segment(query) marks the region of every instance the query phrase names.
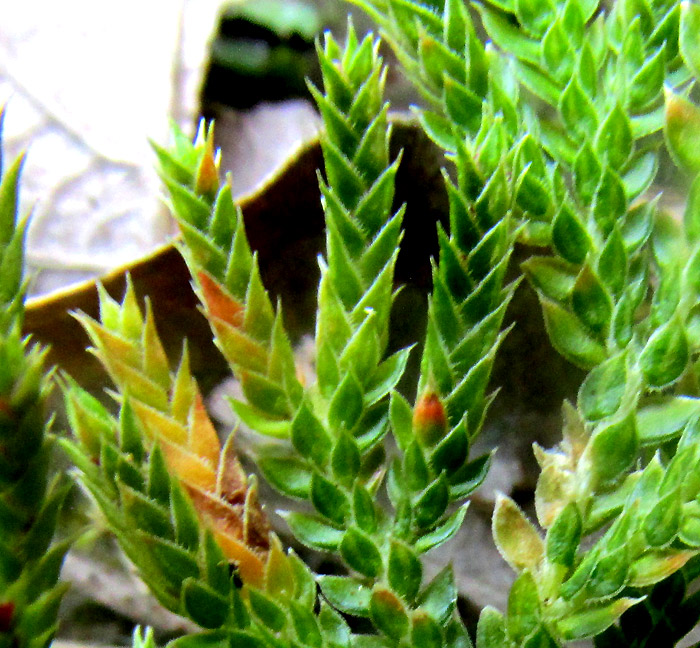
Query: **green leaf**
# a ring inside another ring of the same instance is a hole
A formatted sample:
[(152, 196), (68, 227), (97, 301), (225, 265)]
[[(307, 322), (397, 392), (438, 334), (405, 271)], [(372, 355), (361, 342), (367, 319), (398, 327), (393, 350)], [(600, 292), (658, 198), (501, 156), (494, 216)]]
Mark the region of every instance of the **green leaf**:
[(449, 502), (449, 495), (448, 486), (445, 478), (442, 475), (434, 481), (421, 493), (416, 502), (414, 508), (414, 519), (419, 528), (429, 528), (436, 522), (445, 511)]
[(549, 257), (532, 257), (521, 264), (522, 268), (531, 284), (547, 298), (558, 301), (564, 301), (568, 299), (576, 280), (576, 268), (560, 259)]
[(411, 352), (413, 347), (408, 347), (393, 354), (379, 365), (373, 373), (370, 381), (366, 387), (366, 392), (364, 397), (366, 405), (371, 405), (383, 398), (394, 389), (404, 373)]
[(639, 443), (636, 427), (636, 419), (632, 413), (623, 419), (597, 429), (591, 439), (589, 450), (594, 487), (600, 484), (618, 479), (636, 461)]
[(569, 615), (555, 626), (562, 638), (568, 641), (578, 640), (598, 635), (614, 623), (623, 613), (643, 599), (621, 598), (611, 603), (598, 606)]
[(578, 404), (585, 418), (589, 421), (596, 421), (614, 414), (619, 408), (625, 393), (627, 376), (626, 367), (626, 354), (622, 353), (607, 360), (592, 370), (585, 379), (579, 391)]
[(369, 607), (370, 617), (374, 625), (378, 630), (391, 639), (397, 642), (401, 640), (408, 632), (409, 626), (409, 620), (405, 609), (399, 598), (391, 591), (382, 587), (376, 587), (372, 593)]
[(698, 143), (700, 139), (700, 108), (684, 97), (666, 89), (666, 110), (665, 133), (669, 150), (677, 165), (694, 177), (700, 174), (700, 147)]
[(581, 88), (580, 83), (576, 74), (574, 74), (561, 95), (559, 102), (559, 110), (562, 116), (562, 119), (567, 129), (581, 137), (585, 138), (587, 134), (597, 131), (598, 125), (597, 115), (595, 109), (587, 95)]
[(304, 461), (291, 457), (261, 457), (257, 463), (267, 482), (284, 495), (305, 499), (309, 499), (310, 495), (312, 473)]
[(555, 15), (555, 10), (549, 0), (515, 0), (515, 12), (519, 22), (530, 34), (536, 37), (541, 37), (549, 25), (553, 22)]
[(315, 471), (312, 477), (311, 484), (311, 500), (316, 510), (323, 516), (337, 525), (342, 526), (350, 512), (350, 504), (346, 495), (340, 488)]
[(553, 221), (552, 226), (552, 243), (557, 253), (567, 261), (572, 263), (579, 264), (583, 263), (592, 245), (589, 234), (581, 221), (571, 207), (565, 203), (563, 203)]
[(659, 445), (679, 435), (683, 430), (690, 419), (700, 413), (700, 400), (695, 398), (668, 396), (644, 406), (637, 411), (637, 426), (641, 445)]
[(585, 325), (592, 331), (605, 334), (608, 330), (613, 308), (612, 299), (593, 269), (586, 263), (582, 268), (575, 282), (571, 295), (571, 303), (574, 312)]
[(248, 404), (240, 401), (232, 400), (230, 402), (235, 413), (245, 425), (261, 434), (275, 438), (289, 438), (291, 426), (289, 420), (280, 420), (276, 418), (271, 418)]
[(203, 583), (190, 579), (184, 582), (182, 593), (182, 605), (188, 617), (204, 628), (213, 629), (221, 627), (229, 614), (228, 600)]
[(374, 497), (368, 491), (362, 484), (356, 482), (353, 489), (353, 515), (356, 523), (361, 530), (371, 534), (376, 532), (378, 524), (378, 516)]
[[(228, 636), (228, 646), (236, 646), (236, 648), (266, 648), (269, 644), (245, 631), (239, 631), (229, 631)], [(190, 648), (189, 646), (184, 646), (181, 648)], [(196, 648), (197, 648), (196, 644), (191, 648)], [(181, 639), (177, 641), (183, 641)]]
[(371, 538), (357, 528), (351, 527), (344, 534), (340, 547), (340, 552), (343, 558), (351, 568), (367, 577), (376, 579), (380, 576), (383, 570), (383, 563), (381, 553)]
[(324, 595), (333, 606), (342, 612), (355, 616), (368, 617), (370, 600), (372, 591), (358, 579), (339, 576), (319, 576), (318, 582)]
[(294, 535), (301, 543), (313, 549), (322, 550), (337, 550), (343, 538), (343, 531), (327, 524), (317, 517), (298, 512), (282, 513)]
[(626, 285), (627, 273), (627, 256), (623, 240), (618, 228), (614, 227), (612, 232), (605, 243), (598, 260), (597, 268), (599, 276), (602, 282), (614, 299), (618, 299), (621, 295)]
[(293, 600), (289, 602), (289, 609), (296, 634), (299, 640), (303, 645), (312, 648), (322, 648), (323, 644), (323, 640), (316, 616), (312, 610), (300, 605), (297, 601)]
[(680, 274), (680, 268), (675, 264), (663, 268), (660, 272), (659, 282), (654, 292), (649, 319), (652, 330), (653, 329), (659, 328), (673, 318), (674, 314), (678, 307), (680, 301), (682, 286)]
[(686, 294), (694, 294), (696, 298), (700, 297), (700, 245), (693, 253), (683, 269), (683, 286), (681, 290)]
[(482, 484), (486, 477), (491, 463), (492, 454), (490, 453), (481, 456), (465, 464), (455, 473), (450, 476), (450, 497), (454, 501), (468, 496)]
[(411, 547), (397, 540), (392, 540), (389, 555), (387, 574), (388, 581), (393, 591), (403, 598), (410, 605), (419, 591), (422, 579), (422, 563)]
[(171, 513), (175, 529), (175, 535), (177, 543), (184, 547), (193, 551), (197, 550), (199, 546), (201, 527), (201, 523), (190, 499), (179, 484), (173, 484), (171, 495)]
[(569, 568), (573, 566), (580, 541), (582, 532), (582, 520), (576, 503), (570, 502), (561, 511), (549, 529), (546, 538), (546, 557), (551, 562)]
[(418, 610), (413, 613), (412, 619), (411, 640), (411, 645), (416, 648), (444, 648), (445, 642), (440, 626), (426, 613), (421, 610)]
[(361, 464), (361, 457), (359, 448), (354, 438), (346, 433), (341, 433), (333, 449), (331, 457), (331, 464), (334, 476), (342, 483), (351, 483), (359, 472)]
[(686, 1), (681, 3), (680, 41), (679, 39), (680, 50), (685, 61), (688, 66), (692, 71), (696, 79), (700, 79), (700, 6), (695, 2)]
[(274, 632), (280, 632), (285, 626), (287, 622), (286, 616), (282, 608), (276, 604), (273, 600), (255, 588), (249, 587), (247, 589), (251, 610), (255, 616), (259, 619), (262, 624)]
[(328, 417), (329, 422), (331, 429), (336, 430), (343, 429), (348, 430), (352, 430), (359, 419), (362, 413), (364, 405), (363, 396), (363, 390), (361, 384), (355, 376), (353, 371), (348, 371), (336, 391), (331, 400)]
[(489, 36), (499, 47), (515, 56), (519, 59), (538, 63), (540, 59), (540, 47), (538, 41), (527, 36), (506, 18), (486, 5), (478, 4), (476, 8), (481, 16), (485, 29)]
[(557, 20), (550, 23), (546, 33), (542, 41), (542, 54), (545, 66), (550, 75), (560, 83), (564, 83), (570, 78), (574, 68), (574, 63), (575, 55), (568, 35), (561, 21)]
[(415, 544), (415, 548), (418, 553), (425, 553), (430, 550), (445, 543), (455, 535), (462, 526), (468, 505), (465, 505), (450, 515), (445, 522), (435, 528), (435, 529), (419, 538)]
[(446, 111), (451, 120), (463, 128), (468, 132), (474, 132), (478, 131), (481, 120), (482, 100), (478, 97), (466, 87), (449, 76), (445, 74), (444, 81), (444, 94), (443, 98)]
[(372, 311), (367, 316), (346, 345), (340, 357), (339, 364), (341, 371), (349, 371), (348, 375), (361, 377), (360, 392), (362, 394), (362, 384), (365, 384), (376, 368), (380, 359), (380, 352), (376, 316)]
[(607, 158), (608, 163), (618, 172), (631, 156), (633, 143), (631, 124), (625, 110), (617, 103), (601, 125), (596, 135), (595, 144), (598, 153), (603, 159)]
[(19, 180), (24, 162), (24, 155), (20, 155), (14, 161), (11, 167), (2, 174), (2, 180), (0, 183), (0, 214), (4, 215), (0, 221), (0, 249), (9, 245), (14, 236), (17, 223), (18, 197)]
[(630, 104), (633, 110), (635, 111), (646, 107), (658, 97), (663, 87), (665, 75), (665, 47), (659, 47), (657, 51), (650, 56), (644, 63), (643, 67), (636, 73), (631, 82), (630, 95)]
[(643, 524), (643, 528), (647, 541), (651, 547), (661, 547), (671, 542), (678, 532), (680, 527), (681, 519), (681, 496), (680, 489), (675, 489), (659, 500), (645, 518)]
[(622, 179), (625, 190), (627, 196), (632, 200), (645, 192), (651, 185), (657, 174), (659, 162), (658, 156), (655, 152), (642, 150), (634, 154), (631, 161), (626, 166), (622, 175)]
[(397, 392), (392, 391), (390, 401), (390, 419), (392, 431), (400, 450), (405, 452), (408, 446), (413, 439), (413, 426), (412, 421), (413, 413), (411, 407), (404, 397)]
[(452, 151), (456, 150), (456, 143), (451, 122), (438, 114), (427, 110), (422, 110), (418, 112), (418, 119), (423, 129), (430, 139), (441, 148), (447, 151)]
[(414, 491), (421, 490), (427, 487), (429, 480), (429, 475), (428, 466), (421, 447), (415, 439), (409, 446), (405, 452), (403, 459), (403, 471), (409, 486)]
[[(529, 90), (538, 97), (552, 106), (557, 107), (561, 96), (561, 90), (558, 83), (545, 73), (537, 66), (529, 62), (519, 61), (514, 61), (514, 68), (521, 83)], [(551, 140), (545, 141), (547, 139), (545, 135), (542, 142), (546, 146), (552, 143)]]
[(293, 420), (291, 430), (292, 442), (295, 448), (303, 458), (314, 461), (319, 466), (324, 465), (330, 455), (332, 444), (330, 437), (307, 403), (303, 403)]
[(144, 557), (144, 561), (153, 561), (149, 567), (156, 567), (173, 586), (179, 590), (183, 582), (188, 578), (199, 578), (200, 570), (194, 556), (183, 548), (174, 543), (145, 533), (139, 530), (136, 534), (135, 542), (141, 547), (149, 547), (148, 557)]
[(642, 351), (639, 360), (639, 365), (649, 386), (659, 389), (666, 387), (678, 380), (683, 373), (689, 360), (689, 349), (684, 327), (678, 317), (674, 317), (666, 325), (654, 332)]
[[(228, 648), (231, 644), (230, 642), (235, 640), (235, 646), (242, 648), (263, 648), (264, 644), (258, 639), (246, 633), (240, 632), (235, 632), (230, 636), (228, 632), (222, 631), (207, 631), (183, 636), (167, 643), (168, 648)], [(156, 648), (157, 644), (152, 640), (150, 628), (146, 643), (142, 644), (137, 643), (136, 636), (134, 640), (133, 648)]]
[(328, 605), (325, 601), (321, 601), (321, 609), (318, 618), (322, 633), (329, 645), (329, 648), (341, 648), (350, 644), (351, 638), (350, 630), (346, 622), (341, 615)]
[(447, 566), (434, 578), (420, 594), (418, 600), (418, 606), (426, 612), (441, 625), (445, 625), (448, 620), (452, 615), (456, 607), (457, 599), (458, 594), (451, 566)]
[(531, 633), (535, 631), (540, 624), (540, 615), (539, 598), (536, 584), (531, 571), (524, 571), (515, 581), (512, 586), (508, 597), (507, 624), (509, 634), (516, 642), (520, 643)]
[(629, 549), (624, 545), (617, 548), (597, 561), (592, 573), (586, 585), (586, 590), (590, 598), (595, 599), (609, 598), (619, 593), (625, 585), (629, 567)]
[(700, 547), (700, 517), (692, 513), (698, 513), (697, 508), (690, 510), (686, 510), (686, 508), (695, 504), (693, 503), (684, 505), (681, 525), (678, 534), (678, 538), (684, 543), (692, 548), (696, 548)]
[(276, 383), (261, 374), (251, 371), (240, 370), (239, 374), (242, 389), (246, 398), (251, 405), (258, 410), (267, 414), (272, 418), (285, 418), (289, 416), (289, 409), (286, 392)]
[(449, 480), (455, 472), (463, 466), (468, 457), (469, 447), (469, 441), (467, 427), (464, 420), (450, 431), (450, 432), (437, 446), (430, 455), (430, 463), (436, 473), (440, 473), (445, 470)]
[(602, 234), (606, 237), (612, 232), (617, 221), (625, 215), (628, 203), (624, 185), (619, 175), (610, 167), (606, 166), (594, 197), (593, 212), (594, 218)]
[(586, 141), (577, 154), (575, 158), (573, 167), (574, 177), (574, 185), (580, 198), (585, 205), (589, 205), (592, 201), (594, 197), (602, 175), (602, 165), (596, 154), (591, 147), (589, 142)]
[(510, 645), (505, 620), (502, 614), (497, 610), (490, 606), (486, 606), (482, 611), (479, 617), (476, 634), (476, 643), (479, 648), (505, 648)]
[(588, 330), (579, 319), (556, 303), (541, 294), (539, 295), (545, 321), (545, 325), (551, 341), (555, 349), (571, 362), (582, 368), (588, 369), (602, 362), (607, 357), (606, 349)]

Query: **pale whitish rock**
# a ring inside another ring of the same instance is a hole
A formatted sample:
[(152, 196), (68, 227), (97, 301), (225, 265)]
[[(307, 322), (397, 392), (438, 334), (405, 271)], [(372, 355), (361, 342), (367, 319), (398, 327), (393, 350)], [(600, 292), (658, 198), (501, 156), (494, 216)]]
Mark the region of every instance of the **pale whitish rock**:
[[(68, 616), (87, 598), (103, 604), (123, 616), (143, 626), (151, 626), (161, 632), (178, 633), (191, 633), (199, 630), (195, 624), (162, 608), (155, 600), (145, 585), (130, 568), (120, 569), (113, 565), (98, 562), (75, 551), (66, 556), (61, 573), (62, 578), (71, 583), (71, 588), (64, 602), (62, 610), (64, 617)], [(100, 639), (108, 640), (105, 636)]]
[(28, 241), (29, 267), (41, 271), (32, 289), (36, 294), (100, 273), (139, 257), (168, 238), (174, 229), (160, 202), (160, 191), (147, 138), (165, 142), (171, 118), (191, 132), (195, 121), (200, 73), (220, 3), (212, 0), (124, 0), (118, 3), (103, 3), (86, 0), (35, 0), (31, 2), (6, 2), (0, 12), (0, 102), (9, 102), (5, 130), (8, 159), (29, 146), (23, 182), (22, 210), (34, 210)]

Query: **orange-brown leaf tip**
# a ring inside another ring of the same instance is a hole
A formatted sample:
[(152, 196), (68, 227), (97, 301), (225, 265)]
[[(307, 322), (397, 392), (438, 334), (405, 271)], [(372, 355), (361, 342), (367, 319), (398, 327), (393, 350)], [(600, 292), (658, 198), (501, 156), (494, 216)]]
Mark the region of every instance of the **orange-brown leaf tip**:
[(413, 414), (413, 428), (417, 438), (420, 443), (425, 446), (432, 446), (439, 442), (446, 434), (448, 427), (447, 414), (443, 403), (438, 394), (433, 389), (427, 389), (420, 397), (416, 403)]
[(261, 588), (264, 584), (265, 563), (263, 558), (243, 543), (228, 535), (215, 531), (214, 536), (217, 542), (228, 559), (235, 564), (238, 569), (241, 580), (247, 585), (254, 587)]
[(219, 176), (213, 142), (213, 128), (207, 133), (205, 148), (198, 167), (195, 184), (195, 190), (197, 194), (215, 200), (219, 187)]
[(180, 480), (183, 484), (213, 493), (216, 487), (216, 470), (198, 457), (179, 446), (173, 444), (161, 439), (161, 445), (168, 467)]
[(244, 508), (244, 539), (248, 546), (256, 547), (267, 552), (270, 546), (270, 525), (267, 517), (260, 505), (257, 496), (257, 489), (254, 482), (246, 493), (246, 498)]
[(202, 292), (204, 303), (209, 315), (219, 319), (237, 328), (241, 328), (244, 323), (244, 306), (233, 298), (222, 286), (205, 271), (198, 271), (198, 279)]

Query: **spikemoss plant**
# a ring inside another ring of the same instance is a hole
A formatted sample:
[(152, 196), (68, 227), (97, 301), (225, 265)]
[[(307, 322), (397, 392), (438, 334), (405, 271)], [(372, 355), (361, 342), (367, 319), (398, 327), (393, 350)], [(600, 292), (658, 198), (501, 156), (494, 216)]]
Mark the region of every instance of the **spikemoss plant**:
[[(516, 574), (505, 613), (486, 607), (475, 630), (476, 648), (554, 647), (592, 637), (597, 647), (674, 645), (699, 622), (700, 610), (695, 582), (700, 570), (700, 112), (693, 98), (700, 71), (700, 4), (662, 0), (622, 0), (608, 7), (591, 0), (500, 0), (469, 5), (462, 0), (355, 0), (374, 20), (426, 103), (415, 111), (423, 130), (446, 153), (445, 190), (449, 200), (449, 228), (438, 227), (439, 254), (434, 261), (425, 335), (416, 348), (387, 353), (397, 256), (402, 241), (403, 207), (394, 212), (394, 184), (401, 157), (388, 154), (391, 129), (383, 94), (386, 75), (374, 37), (358, 38), (351, 26), (343, 46), (328, 34), (318, 49), (324, 88), (310, 88), (324, 121), (321, 144), (325, 166), (318, 183), (327, 227), (315, 321), (315, 376), (304, 380), (285, 328), (283, 309), (267, 293), (228, 180), (221, 180), (211, 126), (202, 126), (194, 144), (178, 131), (170, 148), (154, 145), (167, 199), (183, 234), (180, 247), (217, 345), (241, 386), (242, 398), (231, 404), (240, 421), (271, 444), (257, 444), (253, 455), (262, 476), (291, 503), (282, 517), (300, 545), (335, 555), (344, 574), (318, 576), (274, 534), (258, 500), (256, 478), (247, 476), (235, 454), (233, 434), (221, 445), (191, 374), (185, 345), (176, 371), (170, 368), (148, 304), (143, 313), (130, 286), (121, 304), (101, 291), (99, 320), (78, 316), (117, 389), (118, 417), (66, 376), (62, 383), (74, 438), (60, 441), (75, 463), (78, 480), (93, 497), (124, 550), (162, 604), (200, 625), (204, 631), (175, 641), (175, 646), (468, 648), (474, 643), (456, 609), (458, 589), (449, 565), (430, 581), (424, 577), (421, 556), (454, 536), (464, 522), (468, 498), (487, 474), (491, 456), (470, 457), (470, 447), (489, 416), (492, 365), (506, 334), (503, 317), (523, 275), (537, 295), (551, 344), (567, 360), (588, 372), (574, 403), (563, 403), (562, 441), (555, 449), (534, 448), (541, 471), (535, 494), (537, 525), (508, 496), (498, 498), (493, 518), (494, 543)], [(683, 223), (667, 215), (649, 191), (666, 152), (692, 182)], [(22, 292), (14, 278), (2, 322), (14, 365), (41, 397), (37, 351), (25, 356), (16, 331)], [(422, 354), (414, 403), (396, 391), (410, 353)], [(20, 246), (13, 219), (0, 248), (3, 273)], [(531, 252), (519, 269), (510, 266), (515, 245)], [(357, 634), (351, 617), (367, 617), (373, 631)], [(2, 186), (3, 207), (16, 184), (11, 173)], [(136, 633), (134, 646), (153, 646), (153, 636)], [(61, 497), (49, 496), (45, 508), (56, 507)]]
[[(49, 481), (49, 464), (52, 441), (48, 433), (46, 401), (51, 386), (44, 362), (45, 351), (21, 336), (26, 288), (24, 273), (24, 239), (27, 221), (19, 216), (18, 197), (23, 155), (4, 168), (0, 149), (0, 621), (0, 646), (10, 648), (40, 648), (49, 645), (56, 630), (58, 608), (66, 586), (57, 583), (68, 542), (52, 543), (58, 514), (66, 494), (66, 482)], [(4, 116), (4, 108), (0, 113), (0, 132)]]

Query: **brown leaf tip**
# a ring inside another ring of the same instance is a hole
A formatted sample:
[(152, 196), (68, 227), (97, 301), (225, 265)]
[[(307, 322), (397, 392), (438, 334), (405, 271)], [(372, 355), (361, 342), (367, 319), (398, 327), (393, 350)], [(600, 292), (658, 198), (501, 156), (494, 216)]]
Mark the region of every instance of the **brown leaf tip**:
[(222, 286), (205, 271), (199, 271), (197, 276), (203, 295), (204, 302), (209, 315), (213, 318), (218, 319), (236, 328), (241, 328), (244, 323), (244, 306), (233, 298)]

